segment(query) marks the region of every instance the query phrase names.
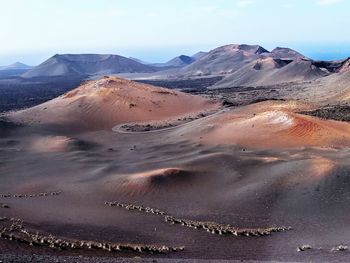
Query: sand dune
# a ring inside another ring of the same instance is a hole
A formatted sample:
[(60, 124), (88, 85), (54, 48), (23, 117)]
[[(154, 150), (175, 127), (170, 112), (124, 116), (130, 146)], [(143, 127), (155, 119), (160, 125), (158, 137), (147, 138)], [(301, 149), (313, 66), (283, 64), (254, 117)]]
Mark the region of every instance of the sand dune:
[(96, 81), (90, 81), (76, 89), (61, 96), (53, 100), (32, 108), (10, 114), (9, 117), (15, 121), (33, 124), (49, 124), (62, 127), (67, 126), (69, 130), (76, 129), (95, 130), (110, 129), (117, 124), (129, 122), (155, 121), (173, 119), (201, 112), (212, 110), (219, 106), (219, 103), (213, 102), (199, 96), (194, 96), (180, 92), (138, 83), (115, 77), (106, 77)]
[(37, 152), (59, 152), (68, 150), (69, 146), (71, 145), (72, 141), (69, 137), (63, 136), (44, 136), (40, 137), (37, 137), (33, 138), (27, 146), (26, 149), (30, 151)]
[(175, 168), (162, 168), (149, 171), (126, 175), (121, 175), (113, 176), (107, 179), (104, 183), (104, 188), (109, 192), (116, 192), (116, 191), (130, 195), (142, 195), (155, 193), (167, 191), (172, 191), (175, 185), (179, 187), (182, 183), (184, 187), (186, 183), (193, 178), (190, 172), (183, 169)]

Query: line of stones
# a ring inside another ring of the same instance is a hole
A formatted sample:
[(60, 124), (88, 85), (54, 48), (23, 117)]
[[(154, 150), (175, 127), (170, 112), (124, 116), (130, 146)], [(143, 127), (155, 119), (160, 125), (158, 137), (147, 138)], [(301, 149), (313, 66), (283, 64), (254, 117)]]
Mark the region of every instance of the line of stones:
[(0, 238), (7, 240), (11, 240), (27, 244), (33, 246), (38, 246), (65, 249), (90, 249), (110, 251), (131, 252), (161, 253), (181, 251), (185, 248), (183, 247), (171, 247), (163, 245), (156, 245), (134, 244), (120, 243), (98, 242), (94, 241), (78, 240), (57, 237), (50, 234), (48, 235), (31, 232), (29, 229), (25, 228), (22, 221), (17, 219), (10, 219), (3, 216), (0, 220)]
[(57, 196), (61, 194), (63, 192), (59, 191), (55, 191), (57, 192), (45, 192), (41, 193), (27, 194), (0, 194), (0, 198), (31, 198), (40, 197), (53, 196)]
[(229, 234), (237, 236), (263, 236), (270, 235), (274, 232), (282, 232), (287, 231), (293, 229), (290, 227), (279, 227), (257, 228), (242, 228), (234, 227), (230, 225), (207, 221), (200, 221), (176, 218), (170, 215), (165, 212), (155, 208), (139, 206), (139, 205), (128, 204), (124, 204), (116, 201), (112, 202), (105, 202), (106, 205), (120, 207), (129, 210), (133, 210), (142, 212), (147, 213), (151, 213), (155, 215), (162, 216), (164, 217), (164, 221), (170, 224), (177, 224), (195, 229), (200, 229), (205, 230), (213, 234), (217, 234), (221, 235), (225, 234)]

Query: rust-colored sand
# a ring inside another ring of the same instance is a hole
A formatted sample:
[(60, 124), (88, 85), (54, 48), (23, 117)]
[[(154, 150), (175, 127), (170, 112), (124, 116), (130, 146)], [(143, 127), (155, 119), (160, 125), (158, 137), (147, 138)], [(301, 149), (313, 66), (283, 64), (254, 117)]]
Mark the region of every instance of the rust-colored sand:
[(340, 122), (329, 120), (322, 120), (317, 118), (296, 113), (309, 107), (308, 105), (294, 102), (263, 102), (227, 112), (223, 114), (208, 119), (200, 125), (201, 131), (196, 130), (192, 136), (196, 137), (199, 136), (203, 137), (203, 142), (214, 144), (235, 144), (247, 147), (258, 148), (287, 148), (312, 146), (319, 147), (342, 147), (350, 145), (350, 124), (344, 122)]

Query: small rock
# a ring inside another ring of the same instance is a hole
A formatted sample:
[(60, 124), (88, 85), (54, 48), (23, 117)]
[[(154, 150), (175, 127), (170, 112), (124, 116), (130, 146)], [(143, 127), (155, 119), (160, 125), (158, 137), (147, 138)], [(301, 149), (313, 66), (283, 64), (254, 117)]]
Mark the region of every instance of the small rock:
[(348, 250), (348, 246), (344, 245), (340, 245), (338, 246), (337, 246), (331, 249), (333, 250), (330, 251), (344, 251)]
[(299, 249), (296, 249), (300, 252), (301, 252), (312, 249), (313, 248), (309, 245), (303, 245), (297, 248)]

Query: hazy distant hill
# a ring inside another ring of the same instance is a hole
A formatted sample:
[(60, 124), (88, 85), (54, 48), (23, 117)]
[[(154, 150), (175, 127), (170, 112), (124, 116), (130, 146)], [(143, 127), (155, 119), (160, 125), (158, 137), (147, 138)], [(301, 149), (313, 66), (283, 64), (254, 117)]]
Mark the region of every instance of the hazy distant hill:
[(184, 55), (180, 55), (180, 56), (174, 58), (165, 63), (155, 63), (151, 65), (157, 67), (172, 68), (180, 68), (188, 65), (194, 62), (196, 59), (192, 57)]
[(71, 54), (59, 55), (57, 54), (21, 76), (25, 78), (41, 77), (60, 76), (74, 76), (79, 77), (93, 75), (102, 75), (122, 73), (147, 73), (156, 71), (153, 67), (139, 63), (131, 59), (116, 55), (83, 54)]
[(137, 58), (131, 57), (128, 58), (137, 62), (145, 65), (149, 65), (153, 63), (150, 63)]
[(197, 54), (192, 55), (192, 58), (196, 59), (194, 60), (199, 60), (200, 59), (209, 53), (207, 52), (200, 51), (200, 52), (195, 53)]
[(0, 70), (28, 70), (34, 68), (31, 66), (29, 66), (20, 62), (16, 62), (12, 64), (7, 66), (0, 66)]
[(16, 62), (12, 64), (7, 66), (0, 66), (0, 78), (13, 77), (19, 76), (23, 74), (33, 68), (32, 66), (29, 66), (20, 62)]

